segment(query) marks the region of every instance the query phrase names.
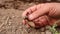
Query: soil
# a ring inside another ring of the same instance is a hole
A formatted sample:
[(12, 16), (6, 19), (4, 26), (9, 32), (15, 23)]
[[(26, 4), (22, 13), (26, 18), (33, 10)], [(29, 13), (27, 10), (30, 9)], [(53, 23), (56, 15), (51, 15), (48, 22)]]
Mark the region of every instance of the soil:
[[(44, 29), (45, 27), (41, 29), (34, 29), (32, 28), (31, 30), (27, 30), (27, 27), (26, 29), (22, 23), (22, 17), (21, 16), (25, 9), (27, 9), (27, 8), (36, 4), (40, 4), (39, 3), (37, 0), (36, 2), (31, 0), (24, 0), (26, 1), (22, 0), (24, 1), (20, 0), (0, 0), (0, 34), (45, 34), (46, 32), (46, 34), (50, 33), (51, 34), (51, 32), (49, 32), (49, 30)], [(31, 1), (32, 1), (32, 2), (31, 3)], [(44, 31), (43, 32), (43, 30), (44, 30)]]

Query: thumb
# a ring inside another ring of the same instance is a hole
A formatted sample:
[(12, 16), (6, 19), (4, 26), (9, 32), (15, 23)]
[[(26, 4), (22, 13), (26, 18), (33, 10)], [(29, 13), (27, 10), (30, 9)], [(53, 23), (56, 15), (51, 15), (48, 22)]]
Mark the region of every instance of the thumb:
[(36, 18), (45, 14), (49, 12), (49, 9), (45, 7), (43, 9), (43, 7), (39, 9), (34, 12), (27, 17), (29, 18), (27, 19), (32, 20)]

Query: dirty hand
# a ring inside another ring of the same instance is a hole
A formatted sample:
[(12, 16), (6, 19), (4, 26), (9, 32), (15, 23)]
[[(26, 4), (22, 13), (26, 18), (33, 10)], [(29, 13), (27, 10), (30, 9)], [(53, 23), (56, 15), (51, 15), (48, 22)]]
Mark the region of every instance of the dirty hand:
[[(41, 4), (35, 5), (25, 10), (25, 12), (23, 12), (22, 17), (28, 16), (28, 19), (33, 21), (35, 23), (36, 27), (44, 26), (45, 25), (50, 22), (51, 23), (55, 22), (56, 21), (60, 19), (58, 19), (60, 16), (60, 3), (43, 3), (45, 4)], [(27, 20), (23, 20), (23, 23), (29, 25), (27, 24)], [(49, 21), (49, 22), (48, 23), (48, 21)], [(30, 26), (28, 26), (28, 27), (29, 27)]]

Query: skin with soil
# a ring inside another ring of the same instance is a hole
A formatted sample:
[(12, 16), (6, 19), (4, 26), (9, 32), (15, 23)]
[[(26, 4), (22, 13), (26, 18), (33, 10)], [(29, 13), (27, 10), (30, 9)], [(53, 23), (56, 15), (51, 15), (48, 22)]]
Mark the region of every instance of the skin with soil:
[[(47, 33), (45, 34), (52, 33), (48, 31), (48, 33), (46, 29), (43, 29), (46, 27), (44, 27), (40, 29), (33, 29), (32, 27), (31, 31), (30, 29), (28, 33), (27, 28), (24, 27), (26, 26), (22, 24), (22, 20), (23, 20), (21, 16), (21, 15), (26, 8), (27, 10), (27, 8), (36, 4), (39, 4), (39, 2), (33, 2), (35, 1), (31, 2), (31, 0), (27, 1), (23, 1), (15, 0), (0, 0), (0, 34), (41, 34), (39, 33), (43, 34)], [(41, 2), (42, 2), (42, 1), (41, 0)], [(43, 31), (42, 32), (42, 30), (43, 30)]]

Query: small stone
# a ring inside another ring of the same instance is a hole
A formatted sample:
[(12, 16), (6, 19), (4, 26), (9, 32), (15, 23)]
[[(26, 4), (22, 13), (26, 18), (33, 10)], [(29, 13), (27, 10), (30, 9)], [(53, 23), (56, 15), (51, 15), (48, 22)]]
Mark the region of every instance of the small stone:
[(45, 34), (45, 32), (41, 32), (41, 34)]
[(15, 18), (15, 16), (12, 16), (12, 18)]
[(9, 24), (10, 26), (12, 22), (9, 22)]
[(32, 22), (28, 22), (28, 23), (31, 27), (35, 28), (35, 24)]
[(19, 28), (22, 29), (21, 25)]
[(48, 34), (53, 34), (48, 30), (46, 30), (45, 33)]

